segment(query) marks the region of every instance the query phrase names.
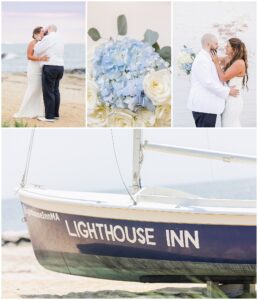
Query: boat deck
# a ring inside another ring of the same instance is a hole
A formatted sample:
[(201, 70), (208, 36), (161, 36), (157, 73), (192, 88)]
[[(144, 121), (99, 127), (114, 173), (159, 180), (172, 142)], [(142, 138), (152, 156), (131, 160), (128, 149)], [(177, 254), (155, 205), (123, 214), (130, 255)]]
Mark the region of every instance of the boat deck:
[(133, 202), (130, 196), (126, 194), (104, 193), (77, 192), (52, 190), (34, 187), (28, 187), (23, 189), (22, 193), (38, 198), (60, 202), (67, 202), (75, 204), (86, 204), (92, 206), (119, 208), (124, 208), (150, 210), (163, 211), (188, 212), (200, 213), (219, 214), (256, 215), (256, 200), (251, 200), (215, 199), (203, 198), (187, 193), (171, 189), (163, 188), (145, 188), (141, 190), (133, 196), (137, 203), (137, 205), (133, 205)]

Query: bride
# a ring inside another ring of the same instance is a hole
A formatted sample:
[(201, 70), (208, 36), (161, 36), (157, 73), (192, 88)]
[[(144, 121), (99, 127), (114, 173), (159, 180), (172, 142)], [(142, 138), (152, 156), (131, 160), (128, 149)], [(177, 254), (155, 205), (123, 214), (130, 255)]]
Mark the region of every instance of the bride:
[(44, 56), (38, 57), (34, 55), (34, 48), (37, 42), (43, 39), (44, 35), (44, 31), (43, 27), (38, 27), (33, 30), (33, 35), (32, 33), (33, 40), (28, 44), (27, 53), (28, 64), (27, 69), (27, 81), (28, 79), (27, 88), (24, 97), (18, 112), (14, 116), (14, 118), (35, 118), (40, 116), (44, 116), (44, 111), (42, 91), (42, 87), (41, 78), (42, 74), (40, 62), (43, 61), (48, 61), (48, 57)]
[(226, 100), (225, 109), (222, 115), (222, 127), (241, 127), (240, 117), (243, 109), (243, 105), (242, 88), (247, 87), (248, 75), (248, 68), (247, 51), (244, 43), (240, 39), (236, 38), (232, 38), (228, 40), (226, 47), (226, 57), (220, 58), (219, 59), (215, 51), (211, 52), (212, 59), (216, 67), (219, 77), (222, 82), (226, 82), (230, 86), (235, 86), (240, 92), (238, 96), (236, 97), (229, 96)]

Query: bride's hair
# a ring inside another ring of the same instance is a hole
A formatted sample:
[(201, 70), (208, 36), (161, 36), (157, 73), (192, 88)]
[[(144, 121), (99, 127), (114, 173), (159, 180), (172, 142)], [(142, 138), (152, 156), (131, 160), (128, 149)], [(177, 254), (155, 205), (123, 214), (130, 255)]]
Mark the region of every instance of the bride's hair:
[(228, 40), (228, 41), (233, 50), (234, 51), (233, 56), (229, 62), (226, 65), (224, 69), (225, 72), (235, 61), (241, 59), (244, 61), (245, 65), (245, 75), (243, 78), (243, 87), (247, 87), (248, 77), (249, 79), (248, 72), (248, 65), (247, 52), (245, 44), (239, 39), (237, 38), (232, 38)]
[(35, 35), (39, 34), (41, 31), (43, 27), (42, 26), (38, 26), (40, 27), (36, 27), (33, 31), (32, 36), (33, 39), (35, 39)]

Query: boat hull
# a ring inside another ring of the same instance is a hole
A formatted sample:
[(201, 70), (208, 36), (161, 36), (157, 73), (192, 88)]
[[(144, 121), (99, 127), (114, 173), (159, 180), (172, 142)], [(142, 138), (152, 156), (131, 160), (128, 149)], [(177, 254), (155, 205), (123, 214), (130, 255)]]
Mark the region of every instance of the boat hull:
[(256, 226), (193, 224), (182, 223), (164, 222), (137, 221), (117, 219), (107, 216), (103, 218), (45, 210), (23, 203), (24, 211), (34, 251), (39, 263), (46, 268), (58, 272), (76, 275), (117, 280), (152, 282), (194, 282), (211, 280), (225, 282), (255, 282), (256, 270)]

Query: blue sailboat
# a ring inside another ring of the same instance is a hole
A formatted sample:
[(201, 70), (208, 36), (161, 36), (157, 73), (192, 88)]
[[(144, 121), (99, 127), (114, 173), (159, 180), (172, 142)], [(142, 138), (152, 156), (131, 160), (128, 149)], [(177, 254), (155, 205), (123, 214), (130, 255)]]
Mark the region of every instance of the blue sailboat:
[(37, 259), (42, 266), (53, 271), (75, 275), (116, 280), (148, 282), (186, 282), (213, 281), (225, 283), (254, 283), (256, 276), (256, 200), (208, 199), (173, 189), (152, 187), (140, 188), (140, 172), (143, 151), (154, 151), (214, 160), (220, 160), (230, 163), (256, 164), (256, 159), (250, 156), (165, 145), (155, 145), (148, 142), (142, 143), (141, 130), (134, 130), (133, 180), (132, 189), (126, 194), (79, 192), (73, 192), (50, 190), (26, 184), (26, 171), (19, 193), (33, 248)]

